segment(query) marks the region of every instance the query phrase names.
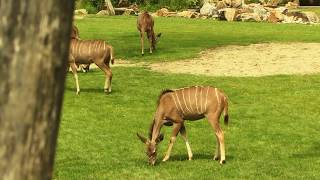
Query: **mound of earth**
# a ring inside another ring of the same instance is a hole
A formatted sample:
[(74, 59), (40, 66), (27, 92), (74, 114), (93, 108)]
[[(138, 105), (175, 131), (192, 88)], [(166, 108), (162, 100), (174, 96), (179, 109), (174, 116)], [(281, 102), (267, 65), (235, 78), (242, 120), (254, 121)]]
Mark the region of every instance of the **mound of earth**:
[(266, 44), (254, 44), (246, 46), (235, 46), (235, 45), (220, 47), (201, 52), (199, 57), (194, 59), (172, 62), (156, 63), (148, 65), (153, 71), (176, 73), (186, 73), (213, 76), (236, 76), (240, 77), (249, 76), (261, 76), (285, 74), (311, 74), (320, 72), (320, 43), (268, 43)]

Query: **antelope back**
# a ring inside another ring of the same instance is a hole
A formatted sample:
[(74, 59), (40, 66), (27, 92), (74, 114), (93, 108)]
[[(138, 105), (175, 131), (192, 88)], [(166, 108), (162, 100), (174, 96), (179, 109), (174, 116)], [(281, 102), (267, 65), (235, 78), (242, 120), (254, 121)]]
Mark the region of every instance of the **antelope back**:
[(152, 16), (147, 12), (145, 12), (143, 13), (138, 16), (137, 25), (138, 30), (144, 32), (148, 32), (152, 31), (153, 33), (153, 29), (154, 23)]
[(208, 113), (208, 111), (213, 110), (211, 109), (216, 110), (219, 105), (220, 107), (220, 105), (222, 101), (221, 96), (221, 92), (216, 88), (211, 87), (207, 86), (193, 86), (195, 87), (190, 87), (173, 90), (175, 91), (171, 93), (171, 97), (174, 103), (176, 108), (184, 115), (186, 116), (193, 115), (200, 115)]

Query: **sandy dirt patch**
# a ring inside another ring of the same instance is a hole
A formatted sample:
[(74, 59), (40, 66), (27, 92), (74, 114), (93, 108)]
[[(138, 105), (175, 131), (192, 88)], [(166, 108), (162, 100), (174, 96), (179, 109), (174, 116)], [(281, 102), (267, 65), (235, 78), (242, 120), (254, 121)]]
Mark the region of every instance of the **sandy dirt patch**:
[(237, 76), (241, 77), (246, 76), (260, 76), (284, 74), (311, 74), (320, 72), (320, 43), (269, 43), (265, 44), (254, 44), (246, 46), (235, 46), (235, 45), (220, 47), (213, 49), (211, 49), (201, 52), (198, 58), (174, 62), (156, 63), (148, 65), (153, 71), (176, 73), (187, 73), (212, 76)]

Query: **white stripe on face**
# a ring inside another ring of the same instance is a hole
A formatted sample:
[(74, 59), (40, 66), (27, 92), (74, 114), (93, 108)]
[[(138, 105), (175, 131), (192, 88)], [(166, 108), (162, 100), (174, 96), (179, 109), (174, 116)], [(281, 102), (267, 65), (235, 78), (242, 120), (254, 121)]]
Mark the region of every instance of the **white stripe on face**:
[(192, 113), (188, 107), (186, 103), (186, 101), (184, 95), (184, 89), (180, 90), (182, 91), (182, 94), (185, 106), (190, 113)]
[(180, 100), (176, 92), (176, 90), (174, 93), (177, 98), (177, 100), (182, 112), (183, 112), (184, 115), (185, 113), (180, 102)]

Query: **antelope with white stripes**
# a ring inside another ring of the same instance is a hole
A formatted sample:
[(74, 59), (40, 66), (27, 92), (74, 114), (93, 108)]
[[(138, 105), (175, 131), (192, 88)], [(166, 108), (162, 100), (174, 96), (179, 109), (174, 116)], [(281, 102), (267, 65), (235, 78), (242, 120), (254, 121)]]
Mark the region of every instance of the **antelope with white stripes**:
[(79, 94), (80, 90), (77, 72), (77, 68), (76, 64), (87, 64), (94, 63), (104, 72), (106, 77), (105, 82), (104, 89), (105, 93), (109, 93), (111, 92), (111, 88), (112, 72), (110, 66), (110, 61), (113, 65), (114, 61), (114, 54), (113, 47), (102, 40), (80, 40), (73, 38), (70, 43), (69, 64), (71, 67), (76, 83), (77, 92), (75, 93)]
[(141, 134), (137, 133), (137, 135), (144, 144), (146, 144), (146, 151), (150, 164), (154, 165), (156, 161), (157, 152), (156, 146), (163, 138), (163, 134), (160, 134), (160, 130), (163, 125), (169, 126), (173, 125), (173, 129), (170, 140), (170, 143), (163, 161), (167, 161), (169, 159), (173, 145), (179, 132), (184, 140), (187, 148), (189, 160), (191, 160), (193, 155), (187, 137), (186, 129), (184, 125), (184, 120), (198, 120), (206, 117), (214, 130), (217, 142), (214, 158), (216, 160), (220, 160), (220, 164), (225, 163), (225, 155), (224, 134), (218, 122), (222, 112), (224, 113), (224, 123), (228, 124), (228, 103), (226, 95), (221, 91), (216, 88), (207, 86), (195, 86), (180, 89), (163, 91), (159, 96), (157, 108), (149, 132), (149, 139), (145, 138)]

